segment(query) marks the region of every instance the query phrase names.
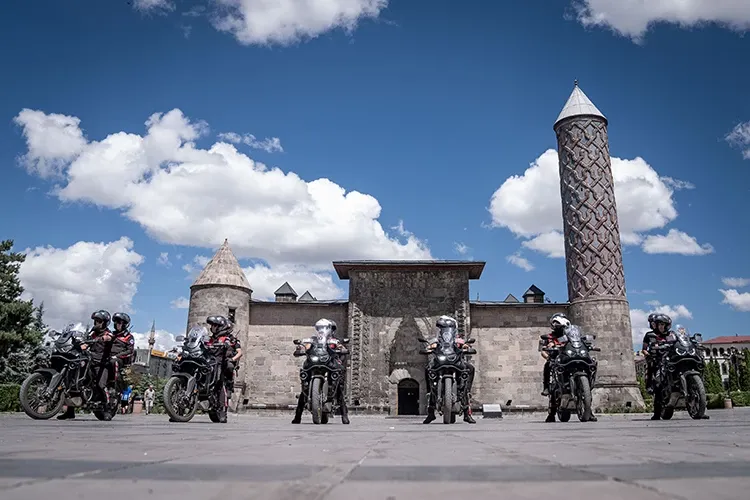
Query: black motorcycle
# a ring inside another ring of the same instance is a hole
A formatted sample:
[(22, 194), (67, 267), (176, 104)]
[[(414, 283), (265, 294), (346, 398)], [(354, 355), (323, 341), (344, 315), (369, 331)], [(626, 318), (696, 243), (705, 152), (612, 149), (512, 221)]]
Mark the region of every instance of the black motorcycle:
[[(590, 353), (599, 350), (591, 345), (596, 336), (582, 335), (580, 329), (575, 324), (565, 328), (564, 335), (558, 338), (559, 345), (555, 347), (543, 347), (542, 350), (551, 353), (557, 353), (550, 362), (549, 414), (556, 414), (560, 422), (569, 422), (572, 411), (575, 408), (579, 421), (584, 422), (596, 420), (591, 408), (592, 402), (591, 388), (594, 386), (598, 362)], [(548, 341), (548, 335), (541, 335), (542, 341)]]
[[(464, 387), (468, 381), (469, 372), (463, 369), (464, 363), (464, 356), (476, 354), (476, 348), (461, 348), (456, 343), (456, 330), (448, 329), (439, 334), (437, 340), (431, 343), (427, 340), (418, 337), (419, 341), (429, 345), (424, 349), (420, 349), (419, 353), (425, 355), (434, 354), (433, 374), (436, 380), (428, 380), (429, 384), (437, 384), (435, 409), (442, 415), (444, 424), (452, 424), (456, 422), (456, 416), (466, 410), (458, 388), (460, 382)], [(467, 339), (466, 344), (473, 344), (475, 339)]]
[(119, 376), (119, 370), (114, 370), (114, 382), (106, 390), (108, 394), (104, 394), (98, 386), (96, 379), (98, 360), (93, 357), (89, 349), (84, 350), (81, 346), (88, 341), (86, 333), (75, 329), (74, 325), (70, 325), (61, 332), (51, 332), (50, 335), (55, 339), (48, 360), (48, 366), (38, 368), (25, 379), (21, 386), (19, 396), (21, 407), (30, 418), (41, 420), (50, 419), (58, 413), (64, 405), (89, 409), (98, 420), (109, 421), (117, 414), (119, 399), (116, 387)]
[(184, 341), (182, 351), (177, 357), (172, 366), (172, 375), (165, 385), (163, 391), (163, 400), (166, 413), (170, 416), (172, 422), (190, 422), (198, 409), (208, 413), (210, 420), (215, 423), (226, 423), (227, 411), (229, 401), (222, 368), (221, 358), (215, 355), (206, 345), (209, 338), (208, 331), (203, 327), (193, 327), (186, 336), (175, 337), (177, 342)]
[(349, 354), (341, 344), (349, 344), (349, 339), (342, 339), (339, 344), (337, 339), (323, 335), (316, 335), (310, 338), (293, 340), (294, 345), (310, 345), (302, 355), (306, 355), (306, 360), (300, 372), (300, 378), (306, 393), (306, 399), (305, 408), (311, 412), (313, 424), (326, 424), (339, 408), (339, 397), (340, 385), (344, 375), (343, 368), (337, 370), (334, 363), (337, 357)]
[(671, 419), (676, 409), (685, 408), (692, 419), (703, 419), (706, 411), (706, 393), (703, 378), (705, 365), (701, 352), (702, 335), (698, 334), (691, 337), (686, 328), (678, 325), (674, 333), (669, 335), (663, 344), (653, 345), (649, 349), (653, 355), (661, 355), (654, 376), (654, 414), (665, 420)]

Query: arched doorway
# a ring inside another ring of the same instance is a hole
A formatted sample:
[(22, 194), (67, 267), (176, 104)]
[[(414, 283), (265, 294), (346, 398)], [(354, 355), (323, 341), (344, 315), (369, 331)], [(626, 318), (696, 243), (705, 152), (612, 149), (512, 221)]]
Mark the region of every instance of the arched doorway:
[(398, 415), (419, 415), (419, 384), (416, 380), (409, 378), (401, 380), (398, 384)]

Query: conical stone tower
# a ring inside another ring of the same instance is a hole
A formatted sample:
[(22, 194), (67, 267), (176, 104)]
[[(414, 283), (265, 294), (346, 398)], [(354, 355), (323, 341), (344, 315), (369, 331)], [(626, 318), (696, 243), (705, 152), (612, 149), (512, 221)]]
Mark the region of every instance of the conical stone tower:
[[(215, 315), (223, 315), (234, 322), (234, 335), (239, 339), (243, 346), (247, 345), (252, 289), (236, 258), (230, 248), (226, 239), (214, 256), (207, 264), (190, 288), (190, 298), (188, 316), (187, 330), (196, 325), (200, 325), (208, 327), (205, 322), (208, 316)], [(241, 360), (239, 373), (235, 380), (235, 389), (231, 404), (232, 408), (236, 409), (240, 396), (239, 386), (245, 379), (245, 365), (247, 357), (246, 353)]]
[(554, 125), (558, 143), (558, 149), (570, 319), (587, 333), (597, 334), (596, 345), (601, 348), (597, 377), (592, 396), (594, 408), (615, 408), (624, 406), (643, 407), (644, 403), (636, 380), (629, 309), (626, 292), (618, 216), (617, 212), (607, 130), (608, 121), (578, 86), (577, 80), (573, 91)]

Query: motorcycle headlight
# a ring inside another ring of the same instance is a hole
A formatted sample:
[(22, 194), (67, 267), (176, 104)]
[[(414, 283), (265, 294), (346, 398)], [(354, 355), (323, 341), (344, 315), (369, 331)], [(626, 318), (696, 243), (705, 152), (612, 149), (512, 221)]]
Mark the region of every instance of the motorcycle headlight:
[(319, 357), (317, 356), (311, 356), (310, 360), (313, 362), (317, 362), (319, 361)]
[(695, 350), (694, 348), (690, 348), (688, 352), (689, 355), (694, 355), (696, 351)]
[(574, 354), (574, 352), (572, 350), (568, 349), (567, 351), (566, 349), (566, 354), (569, 356), (573, 356)]
[(446, 356), (442, 355), (440, 355), (437, 357), (439, 361), (444, 361), (446, 360)]
[(579, 352), (579, 353), (581, 356), (585, 356), (587, 353), (585, 349), (581, 349)]

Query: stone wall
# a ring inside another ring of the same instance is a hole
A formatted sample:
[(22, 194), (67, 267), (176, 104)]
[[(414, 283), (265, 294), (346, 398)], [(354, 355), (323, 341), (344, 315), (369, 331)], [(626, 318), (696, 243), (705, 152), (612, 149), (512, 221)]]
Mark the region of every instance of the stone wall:
[(478, 339), (474, 345), (477, 351), (471, 362), (476, 366), (476, 375), (472, 392), (473, 406), (479, 408), (483, 404), (505, 404), (508, 400), (512, 400), (512, 405), (528, 405), (532, 407), (546, 407), (548, 401), (540, 395), (543, 388), (542, 375), (544, 361), (538, 349), (539, 335), (549, 332), (549, 317), (556, 312), (567, 313), (568, 304), (515, 304), (475, 302), (471, 304), (472, 329), (470, 337)]
[(360, 407), (365, 410), (382, 410), (397, 414), (397, 384), (406, 377), (416, 380), (420, 387), (420, 411), (425, 412), (426, 390), (424, 376), (425, 356), (417, 354), (421, 346), (416, 335), (427, 337), (434, 335), (437, 318), (444, 314), (456, 316), (462, 331), (470, 327), (469, 302), (469, 277), (467, 269), (443, 270), (420, 270), (408, 269), (404, 271), (392, 270), (359, 270), (351, 272), (349, 294), (350, 306), (349, 331), (352, 355), (349, 370), (349, 400), (355, 408)]
[(248, 334), (243, 342), (244, 354), (243, 361), (245, 368), (244, 374), (245, 390), (241, 397), (241, 406), (253, 406), (264, 405), (268, 407), (296, 405), (296, 397), (300, 391), (299, 370), (304, 360), (293, 356), (294, 347), (293, 340), (308, 337), (314, 332), (314, 323), (323, 317), (337, 322), (337, 338), (347, 337), (347, 302), (314, 303), (251, 302), (250, 309)]

